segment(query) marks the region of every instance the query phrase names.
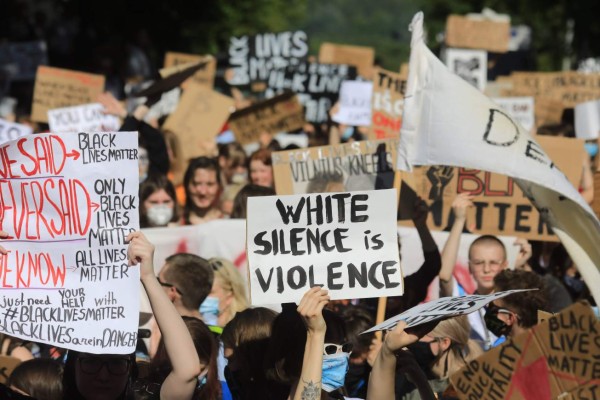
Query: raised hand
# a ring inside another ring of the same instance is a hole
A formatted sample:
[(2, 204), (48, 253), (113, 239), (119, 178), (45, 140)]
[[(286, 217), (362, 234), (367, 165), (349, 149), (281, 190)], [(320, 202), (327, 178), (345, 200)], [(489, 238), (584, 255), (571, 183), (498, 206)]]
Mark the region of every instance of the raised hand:
[(305, 293), (298, 306), (297, 311), (303, 318), (309, 332), (325, 332), (326, 326), (322, 311), (329, 301), (328, 291), (317, 286), (310, 289)]

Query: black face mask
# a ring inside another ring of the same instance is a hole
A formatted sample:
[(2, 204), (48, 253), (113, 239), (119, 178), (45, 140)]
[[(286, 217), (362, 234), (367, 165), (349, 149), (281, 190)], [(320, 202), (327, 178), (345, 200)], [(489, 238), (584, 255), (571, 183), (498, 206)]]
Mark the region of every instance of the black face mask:
[(503, 321), (498, 318), (498, 313), (499, 307), (495, 306), (494, 304), (490, 304), (485, 314), (484, 319), (487, 329), (491, 332), (497, 337), (504, 336), (508, 336), (511, 330), (511, 326), (508, 325)]
[(431, 369), (433, 365), (437, 358), (433, 353), (431, 349), (430, 343), (418, 341), (407, 346), (407, 347), (414, 357), (419, 366), (426, 374), (428, 379), (434, 378)]

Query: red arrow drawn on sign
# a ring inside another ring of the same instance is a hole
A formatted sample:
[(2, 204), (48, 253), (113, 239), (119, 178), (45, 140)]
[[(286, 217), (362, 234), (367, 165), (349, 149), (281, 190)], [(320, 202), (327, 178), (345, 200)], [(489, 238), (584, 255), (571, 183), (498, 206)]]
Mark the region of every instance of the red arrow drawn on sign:
[(74, 160), (77, 160), (79, 158), (80, 154), (78, 151), (74, 150), (73, 150), (69, 153), (65, 154), (66, 157), (73, 157)]
[(100, 205), (94, 202), (91, 202), (91, 207), (94, 212), (100, 207)]

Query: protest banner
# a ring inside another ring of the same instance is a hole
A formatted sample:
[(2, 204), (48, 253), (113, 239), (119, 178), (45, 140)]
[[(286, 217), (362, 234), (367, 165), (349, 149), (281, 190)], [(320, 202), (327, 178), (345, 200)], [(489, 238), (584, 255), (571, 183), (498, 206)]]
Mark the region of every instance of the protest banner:
[(339, 100), (339, 111), (334, 115), (332, 115), (332, 120), (338, 123), (354, 126), (367, 126), (371, 125), (371, 101), (373, 85), (371, 82), (355, 81), (343, 81), (340, 89)]
[(216, 59), (210, 55), (199, 55), (175, 52), (167, 52), (164, 61), (164, 67), (158, 71), (162, 78), (165, 78), (171, 75), (182, 71), (194, 65), (201, 63), (206, 63), (206, 66), (196, 72), (191, 80), (196, 83), (211, 89), (213, 88), (217, 65)]
[(333, 43), (325, 42), (321, 44), (318, 57), (319, 63), (334, 64), (346, 64), (356, 67), (359, 75), (367, 79), (371, 79), (373, 74), (373, 67), (375, 59), (375, 50), (371, 47), (335, 44)]
[(34, 90), (32, 110), (32, 120), (40, 122), (48, 122), (48, 110), (91, 103), (96, 101), (98, 95), (103, 92), (105, 80), (104, 76), (63, 69), (41, 66), (37, 70)]
[(400, 176), (396, 171), (394, 164), (398, 140), (389, 139), (376, 141), (366, 141), (277, 152), (272, 154), (272, 162), (274, 174), (276, 192), (280, 195), (347, 191), (399, 188)]
[(484, 90), (487, 82), (487, 51), (449, 48), (445, 50), (446, 64), (449, 70), (457, 75), (482, 92)]
[(256, 103), (246, 108), (236, 111), (229, 116), (229, 127), (234, 133), (237, 141), (243, 145), (250, 143), (258, 142), (262, 133), (267, 133), (274, 135), (280, 132), (288, 132), (302, 128), (305, 123), (304, 118), (304, 109), (300, 104), (296, 95), (290, 91), (272, 98)]
[(22, 42), (4, 43), (0, 44), (0, 70), (6, 71), (10, 81), (30, 81), (35, 79), (36, 71), (39, 66), (48, 64), (47, 47), (45, 41), (31, 41), (27, 42)]
[(231, 37), (229, 47), (229, 63), (233, 69), (233, 76), (228, 82), (232, 85), (248, 85), (254, 82), (267, 80), (271, 71), (297, 65), (306, 61), (308, 54), (308, 37), (305, 31), (287, 31), (279, 33), (265, 33), (249, 36)]
[(575, 131), (576, 137), (586, 140), (596, 139), (599, 137), (600, 129), (600, 100), (594, 100), (588, 102), (577, 104), (575, 107)]
[(379, 68), (375, 70), (374, 78), (372, 102), (372, 121), (368, 136), (370, 140), (379, 139), (399, 139), (400, 128), (402, 119), (402, 111), (406, 81), (406, 75), (398, 74)]
[(121, 125), (118, 118), (104, 113), (104, 107), (99, 103), (92, 103), (79, 106), (70, 107), (48, 110), (48, 122), (50, 131), (54, 133), (85, 132), (103, 132), (118, 131)]
[(163, 130), (174, 132), (180, 144), (177, 148), (179, 151), (177, 157), (185, 161), (201, 155), (206, 142), (214, 143), (214, 139), (228, 119), (234, 105), (233, 99), (193, 83), (185, 90), (175, 111), (168, 117), (163, 126)]
[(509, 115), (525, 129), (530, 132), (534, 132), (535, 124), (535, 104), (533, 97), (498, 97), (491, 99), (498, 105)]
[(26, 125), (15, 123), (0, 119), (0, 144), (10, 141), (15, 140), (23, 136), (28, 135), (34, 133), (31, 127)]
[(597, 384), (600, 367), (600, 361), (597, 356), (600, 352), (600, 324), (589, 305), (576, 303), (555, 316), (550, 317), (527, 332), (513, 338), (509, 338), (505, 343), (487, 352), (451, 376), (450, 379), (460, 399), (505, 399), (509, 400), (532, 399), (561, 399), (565, 398), (590, 399), (598, 397), (578, 397), (585, 395), (600, 394), (600, 388)]
[(332, 300), (403, 295), (402, 273), (399, 265), (396, 221), (389, 216), (396, 212), (396, 194), (394, 190), (380, 190), (347, 193), (252, 197), (248, 198), (247, 235), (247, 248), (251, 301), (253, 305), (298, 302), (309, 288), (320, 285), (329, 290), (329, 295)]
[(361, 333), (368, 333), (383, 330), (393, 329), (399, 321), (405, 321), (407, 324), (406, 329), (438, 320), (469, 314), (478, 310), (493, 301), (502, 298), (511, 294), (531, 290), (529, 289), (519, 289), (493, 293), (488, 295), (470, 295), (455, 297), (443, 297), (426, 303), (422, 303), (369, 329)]
[(493, 21), (485, 19), (475, 19), (463, 16), (455, 15), (449, 15), (446, 24), (446, 33), (445, 37), (446, 43), (449, 47), (475, 49), (485, 50), (498, 53), (504, 53), (508, 51), (510, 36), (510, 21)]
[[(404, 171), (410, 171), (413, 165), (446, 165), (470, 168), (503, 174), (513, 179), (559, 238), (569, 253), (596, 300), (600, 302), (600, 286), (591, 284), (600, 280), (600, 222), (578, 191), (532, 136), (515, 122), (494, 103), (478, 91), (450, 72), (431, 52), (424, 43), (423, 14), (419, 13), (413, 18), (410, 62), (403, 121), (398, 152), (398, 168)], [(577, 168), (583, 165), (576, 161)]]
[(10, 234), (2, 243), (8, 252), (0, 257), (0, 289), (3, 294), (0, 304), (0, 332), (23, 339), (85, 352), (128, 354), (134, 351), (137, 343), (139, 270), (128, 266), (125, 235), (139, 228), (138, 189), (137, 132), (87, 133), (81, 132), (76, 134), (46, 134), (28, 135), (0, 147), (0, 207), (2, 214), (0, 229)]
[(328, 113), (338, 99), (340, 86), (344, 80), (352, 80), (356, 78), (356, 69), (347, 65), (343, 65), (308, 63), (303, 63), (296, 66), (271, 71), (267, 84), (266, 96), (270, 97), (288, 90), (297, 94), (301, 104), (305, 107), (305, 117), (308, 122), (317, 123), (326, 122), (329, 118)]

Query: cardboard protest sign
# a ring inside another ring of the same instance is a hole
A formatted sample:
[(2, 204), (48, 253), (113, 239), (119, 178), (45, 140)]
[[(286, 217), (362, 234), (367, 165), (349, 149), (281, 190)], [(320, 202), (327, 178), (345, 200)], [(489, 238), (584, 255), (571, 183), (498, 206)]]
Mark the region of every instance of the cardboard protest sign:
[(332, 120), (339, 123), (354, 126), (367, 126), (371, 125), (371, 101), (373, 85), (371, 82), (355, 81), (343, 81), (340, 89), (339, 100), (339, 109), (338, 113), (332, 116)]
[(3, 295), (0, 305), (0, 332), (20, 338), (85, 352), (127, 354), (134, 351), (137, 344), (139, 268), (128, 268), (126, 234), (139, 229), (138, 190), (137, 132), (61, 134), (59, 135), (45, 134), (29, 135), (0, 147), (0, 206), (3, 211), (0, 229), (9, 233), (9, 239), (1, 242), (9, 253), (0, 256), (0, 289)]
[(10, 141), (15, 140), (23, 136), (28, 135), (33, 133), (32, 128), (26, 125), (15, 123), (0, 119), (0, 144)]
[[(593, 200), (592, 207), (597, 217), (600, 218), (600, 195), (595, 195)], [(594, 174), (594, 193), (600, 193), (600, 171), (596, 171)]]
[(47, 47), (45, 41), (29, 41), (31, 42), (6, 43), (0, 44), (0, 70), (5, 70), (8, 74), (9, 80), (14, 81), (30, 81), (35, 79), (36, 71), (39, 66), (48, 64)]
[[(532, 136), (515, 122), (494, 103), (478, 91), (450, 72), (431, 52), (424, 43), (423, 14), (419, 12), (413, 19), (410, 63), (403, 122), (398, 153), (398, 169), (410, 171), (413, 165), (449, 165), (500, 173), (513, 179), (559, 238), (569, 253), (595, 298), (600, 302), (600, 286), (591, 283), (600, 281), (600, 226), (600, 222), (578, 191)], [(575, 161), (576, 168), (581, 168), (581, 163)]]
[(396, 212), (396, 195), (394, 190), (283, 196), (252, 197), (248, 199), (247, 236), (250, 294), (252, 305), (298, 302), (309, 288), (319, 284), (329, 290), (330, 299), (346, 299), (403, 295), (402, 274), (399, 263), (396, 225), (394, 216)]
[(514, 293), (531, 290), (529, 289), (520, 289), (493, 293), (489, 295), (470, 295), (455, 297), (444, 297), (425, 303), (420, 304), (371, 328), (363, 333), (368, 333), (383, 330), (393, 329), (399, 321), (405, 321), (408, 328), (442, 319), (454, 317), (469, 314), (478, 310), (494, 300), (499, 299)]
[(355, 66), (359, 75), (365, 78), (372, 79), (374, 60), (375, 62), (375, 50), (371, 47), (335, 44), (333, 43), (325, 42), (321, 44), (319, 51), (318, 59), (320, 63), (337, 64), (345, 64)]
[(202, 155), (203, 143), (207, 141), (214, 142), (214, 138), (219, 132), (229, 117), (234, 104), (233, 99), (195, 84), (189, 86), (185, 91), (177, 108), (166, 120), (163, 129), (174, 132), (180, 143), (178, 157), (186, 160)]
[(271, 98), (276, 94), (289, 90), (297, 94), (301, 104), (305, 107), (305, 117), (308, 122), (317, 123), (325, 122), (329, 119), (328, 112), (338, 99), (340, 87), (344, 80), (352, 80), (356, 78), (356, 69), (347, 65), (343, 65), (308, 63), (303, 63), (297, 66), (271, 71), (267, 84), (266, 96)]
[(595, 393), (600, 394), (597, 384), (600, 361), (597, 356), (600, 352), (600, 324), (590, 307), (581, 303), (576, 303), (559, 314), (551, 317), (527, 332), (509, 340), (474, 360), (450, 377), (452, 383), (460, 399), (539, 399), (588, 398), (578, 396)]
[(103, 112), (104, 108), (100, 103), (93, 103), (84, 105), (48, 110), (48, 120), (50, 131), (54, 133), (85, 132), (101, 132), (118, 131), (120, 127), (120, 122), (118, 118), (112, 115), (108, 115)]
[(261, 102), (254, 104), (249, 107), (239, 110), (231, 114), (229, 118), (229, 124), (230, 128), (234, 133), (238, 142), (243, 145), (254, 142), (258, 142), (262, 133), (266, 132), (273, 135), (279, 132), (289, 132), (303, 127), (304, 123), (304, 111), (298, 100), (297, 96), (294, 93), (288, 92)]
[(388, 139), (377, 141), (365, 141), (328, 146), (312, 147), (304, 149), (276, 152), (272, 154), (272, 162), (274, 173), (276, 192), (280, 195), (382, 189), (399, 188), (399, 173), (396, 173), (394, 162), (396, 156), (397, 140)]
[(593, 100), (585, 103), (581, 103), (575, 106), (575, 131), (576, 137), (587, 140), (599, 138), (600, 126), (600, 100)]
[(482, 91), (484, 90), (487, 82), (487, 51), (449, 48), (445, 50), (446, 60), (446, 64), (449, 70), (462, 78), (473, 86)]
[(0, 355), (0, 384), (5, 384), (15, 368), (23, 362), (19, 358), (13, 357)]
[(497, 104), (509, 115), (524, 128), (531, 133), (535, 127), (535, 102), (533, 97), (500, 97), (491, 99)]
[(402, 111), (406, 81), (406, 76), (381, 69), (376, 69), (374, 77), (372, 103), (372, 121), (368, 136), (370, 140), (377, 139), (399, 138), (400, 129), (402, 118)]
[(446, 44), (450, 47), (487, 50), (491, 52), (504, 53), (508, 51), (510, 36), (510, 21), (493, 21), (485, 19), (472, 19), (467, 17), (456, 15), (449, 15), (446, 24)]
[(234, 85), (247, 85), (254, 82), (267, 80), (271, 71), (297, 65), (306, 61), (308, 54), (308, 37), (305, 31), (288, 31), (279, 33), (264, 33), (251, 36), (234, 37), (230, 38), (229, 53), (229, 63), (234, 71), (234, 76), (228, 83)]
[(164, 67), (159, 72), (162, 78), (165, 78), (171, 75), (182, 71), (190, 67), (199, 63), (206, 63), (206, 66), (196, 72), (191, 80), (198, 84), (212, 89), (214, 85), (214, 80), (216, 72), (217, 63), (215, 58), (209, 55), (198, 55), (174, 52), (167, 52), (165, 56)]
[(104, 76), (62, 69), (42, 66), (38, 68), (35, 82), (32, 111), (32, 120), (42, 122), (48, 122), (47, 110), (85, 104), (95, 102), (98, 95), (103, 92), (105, 80)]

